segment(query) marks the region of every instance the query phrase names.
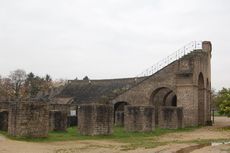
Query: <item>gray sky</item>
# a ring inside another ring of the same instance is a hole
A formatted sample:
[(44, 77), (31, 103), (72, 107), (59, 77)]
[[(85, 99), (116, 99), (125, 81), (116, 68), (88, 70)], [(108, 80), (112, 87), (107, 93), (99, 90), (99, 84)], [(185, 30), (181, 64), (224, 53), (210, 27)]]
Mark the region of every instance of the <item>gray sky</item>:
[(213, 45), (212, 68), (212, 86), (218, 89), (223, 86), (230, 87), (230, 69), (228, 68), (230, 64), (230, 1), (228, 0), (135, 0), (0, 0), (0, 74), (4, 76), (8, 75), (10, 71), (20, 68), (29, 72), (31, 71), (38, 75), (50, 74), (54, 78), (74, 79), (76, 77), (81, 79), (86, 75), (93, 79), (112, 78), (128, 77), (135, 76), (158, 61), (182, 47), (189, 42), (195, 40), (211, 40)]

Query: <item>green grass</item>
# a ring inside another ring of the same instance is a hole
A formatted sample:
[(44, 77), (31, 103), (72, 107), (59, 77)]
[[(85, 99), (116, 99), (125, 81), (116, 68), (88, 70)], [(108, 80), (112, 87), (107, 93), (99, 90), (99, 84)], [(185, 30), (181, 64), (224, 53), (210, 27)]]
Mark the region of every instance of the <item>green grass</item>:
[(157, 136), (160, 136), (168, 133), (179, 132), (185, 132), (192, 131), (198, 127), (194, 127), (181, 129), (172, 130), (174, 129), (162, 129), (158, 128), (151, 132), (127, 132), (121, 127), (114, 127), (114, 131), (112, 135), (92, 136), (86, 136), (80, 135), (79, 130), (78, 132), (77, 127), (69, 127), (66, 132), (56, 132), (58, 131), (49, 132), (49, 134), (47, 138), (38, 138), (18, 137), (14, 137), (10, 136), (5, 132), (0, 132), (0, 134), (2, 134), (11, 139), (16, 140), (22, 141), (37, 142), (50, 142), (61, 141), (82, 140), (112, 140), (114, 141), (126, 143), (127, 144), (123, 146), (123, 150), (127, 150), (134, 149), (138, 147), (150, 148), (157, 147), (157, 146), (167, 144), (167, 142), (158, 142), (157, 140)]
[[(127, 132), (121, 127), (114, 127), (114, 131), (112, 135), (96, 136), (86, 136), (80, 135), (79, 130), (78, 132), (77, 127), (69, 127), (66, 132), (56, 132), (58, 131), (49, 132), (49, 134), (47, 138), (39, 138), (17, 137), (13, 137), (8, 135), (7, 132), (0, 131), (0, 134), (4, 135), (9, 138), (15, 140), (23, 141), (36, 142), (52, 142), (61, 141), (82, 140), (110, 140), (124, 143), (123, 147), (122, 145), (122, 150), (130, 150), (142, 147), (143, 148), (152, 148), (170, 143), (188, 143), (205, 144), (213, 142), (226, 142), (230, 141), (230, 139), (202, 139), (187, 141), (177, 141), (179, 140), (172, 142), (159, 142), (158, 140), (159, 136), (169, 133), (191, 132), (200, 127), (194, 127), (172, 130), (174, 129), (162, 129), (158, 128), (151, 132)], [(229, 126), (228, 128), (224, 129), (225, 130), (229, 130)]]
[(214, 111), (214, 116), (224, 116), (222, 115), (217, 111)]
[(80, 140), (116, 140), (121, 142), (125, 142), (136, 141), (136, 140), (146, 138), (159, 136), (167, 133), (178, 132), (182, 132), (191, 131), (197, 128), (193, 127), (180, 129), (162, 129), (158, 128), (153, 131), (149, 132), (127, 132), (121, 127), (114, 127), (114, 131), (112, 135), (89, 136), (86, 136), (80, 135), (79, 130), (78, 132), (77, 127), (69, 127), (66, 132), (59, 132), (55, 131), (49, 132), (48, 137), (46, 138), (40, 138), (20, 137), (15, 137), (9, 136), (6, 132), (0, 131), (0, 134), (4, 135), (11, 139), (24, 141), (37, 142), (50, 142), (61, 141)]

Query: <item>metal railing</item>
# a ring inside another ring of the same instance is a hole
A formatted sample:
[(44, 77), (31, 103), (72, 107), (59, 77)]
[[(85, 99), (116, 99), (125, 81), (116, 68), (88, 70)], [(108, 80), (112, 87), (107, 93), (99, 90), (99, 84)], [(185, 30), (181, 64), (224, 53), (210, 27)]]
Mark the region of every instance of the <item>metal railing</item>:
[(141, 77), (149, 76), (155, 73), (161, 69), (172, 63), (177, 60), (188, 54), (193, 51), (198, 49), (202, 49), (202, 41), (193, 41), (189, 43), (183, 47), (172, 54), (168, 56), (162, 60), (158, 62), (149, 68), (143, 71), (143, 72), (136, 76), (136, 78)]

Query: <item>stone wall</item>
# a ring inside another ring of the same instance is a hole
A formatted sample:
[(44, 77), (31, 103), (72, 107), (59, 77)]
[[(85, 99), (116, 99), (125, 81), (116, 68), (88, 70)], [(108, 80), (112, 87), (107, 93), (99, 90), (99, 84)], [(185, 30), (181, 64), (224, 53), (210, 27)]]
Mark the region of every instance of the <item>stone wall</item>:
[[(184, 123), (185, 126), (198, 126), (198, 120), (202, 120), (201, 126), (205, 124), (205, 122), (210, 121), (211, 117), (210, 110), (210, 98), (209, 92), (211, 88), (211, 43), (206, 41), (202, 42), (202, 43), (202, 49), (193, 50), (192, 52), (175, 61), (151, 75), (137, 84), (127, 91), (110, 101), (112, 104), (116, 104), (118, 102), (123, 101), (127, 102), (131, 105), (150, 105), (154, 106), (156, 110), (155, 103), (153, 103), (152, 96), (157, 90), (164, 88), (170, 89), (176, 95), (177, 99), (177, 106), (183, 107)], [(204, 87), (201, 89), (205, 91), (201, 96), (198, 86), (198, 79), (200, 74), (202, 75)], [(201, 115), (199, 115), (199, 108), (202, 108), (203, 111)]]
[(160, 128), (164, 128), (173, 129), (182, 128), (184, 127), (183, 122), (183, 108), (181, 107), (177, 107), (167, 106), (165, 107), (161, 107), (159, 113), (159, 126)]
[(9, 106), (9, 115), (8, 134), (12, 136), (34, 137), (46, 137), (48, 136), (49, 124), (49, 108), (47, 103), (45, 102), (11, 102)]
[(8, 129), (8, 110), (0, 110), (0, 130), (3, 131), (7, 131)]
[(0, 102), (0, 111), (1, 109), (8, 110), (9, 104), (9, 102)]
[(78, 108), (78, 122), (79, 120), (78, 127), (81, 135), (107, 135), (112, 134), (113, 130), (112, 131), (113, 125), (113, 106), (109, 105), (90, 104), (86, 105), (80, 105)]
[(56, 110), (60, 111), (67, 112), (68, 115), (70, 112), (70, 107), (72, 107), (68, 104), (50, 104), (49, 107), (50, 110)]
[(141, 132), (150, 131), (154, 130), (155, 126), (155, 120), (154, 122), (155, 115), (154, 117), (155, 112), (154, 111), (154, 107), (150, 106), (133, 106), (127, 105), (129, 106), (125, 106), (124, 118), (124, 122), (125, 130), (128, 131), (134, 131)]
[(53, 131), (66, 131), (67, 127), (67, 113), (68, 112), (64, 111), (53, 110), (49, 112), (49, 130), (51, 131), (55, 130)]

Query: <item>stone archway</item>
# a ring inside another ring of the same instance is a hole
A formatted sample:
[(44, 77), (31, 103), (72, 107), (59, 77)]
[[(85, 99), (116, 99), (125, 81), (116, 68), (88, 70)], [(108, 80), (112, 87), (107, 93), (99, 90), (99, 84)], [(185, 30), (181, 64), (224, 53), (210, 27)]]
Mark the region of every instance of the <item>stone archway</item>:
[(198, 125), (204, 125), (205, 119), (205, 93), (204, 82), (204, 78), (202, 73), (200, 73), (198, 79)]
[(177, 106), (177, 97), (175, 92), (167, 87), (162, 87), (155, 89), (152, 93), (150, 99), (150, 105), (154, 106), (155, 110), (155, 125), (158, 125), (159, 123), (159, 108), (162, 106)]
[(171, 90), (170, 94), (165, 95), (164, 100), (164, 104), (163, 102), (164, 105), (162, 106), (177, 106), (177, 98), (176, 94), (172, 91)]
[(128, 102), (120, 101), (122, 102), (118, 102), (114, 104), (114, 124), (117, 126), (124, 126), (124, 109), (125, 105), (129, 105)]

